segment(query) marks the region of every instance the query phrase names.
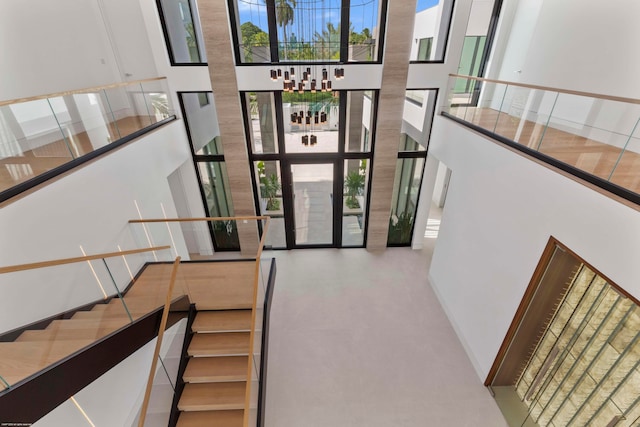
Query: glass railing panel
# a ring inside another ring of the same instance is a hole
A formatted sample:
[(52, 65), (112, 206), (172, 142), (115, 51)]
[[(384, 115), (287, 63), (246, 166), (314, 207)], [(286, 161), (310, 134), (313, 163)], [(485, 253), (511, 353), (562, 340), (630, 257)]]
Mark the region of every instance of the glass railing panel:
[(141, 87), (147, 112), (149, 116), (151, 123), (156, 123), (166, 119), (175, 114), (169, 99), (167, 82), (164, 80), (157, 80), (145, 81), (141, 83)]
[(588, 93), (570, 93), (555, 89), (504, 82), (493, 82), (451, 75), (449, 83), (448, 100), (442, 112), (469, 123), (543, 154), (596, 177), (609, 181), (636, 194), (640, 191), (640, 182), (637, 178), (637, 165), (640, 160), (640, 101), (622, 98), (614, 98)]
[(156, 366), (156, 370), (151, 389), (148, 407), (146, 412), (144, 426), (148, 427), (161, 426), (168, 426), (178, 377), (179, 366), (182, 354), (182, 348), (186, 331), (187, 319), (182, 319), (180, 322), (166, 330), (161, 344), (160, 351)]
[(457, 118), (464, 119), (466, 112), (467, 106), (471, 104), (472, 98), (472, 93), (464, 91), (461, 92), (455, 89), (461, 85), (471, 84), (473, 80), (463, 77), (451, 77), (449, 81), (448, 99), (447, 106), (443, 111)]
[(147, 108), (145, 96), (139, 82), (130, 85), (104, 89), (105, 95), (115, 120), (113, 125), (117, 130), (121, 138), (128, 136), (151, 125), (150, 110)]
[(638, 116), (638, 121), (636, 122), (634, 131), (630, 134), (614, 166), (612, 173), (608, 179), (613, 183), (640, 194), (640, 179), (638, 179), (638, 165), (640, 161), (640, 105), (636, 105), (631, 109), (637, 112)]
[[(134, 259), (124, 260), (140, 256), (135, 254), (112, 257), (91, 259), (0, 274), (0, 284), (12, 288), (12, 298), (4, 298), (0, 306), (18, 300), (30, 300), (30, 310), (25, 310), (22, 316), (14, 316), (13, 323), (6, 323), (7, 330), (0, 344), (0, 389), (10, 387), (123, 327), (152, 310), (148, 300), (140, 297), (145, 289), (134, 288), (130, 295), (124, 294), (140, 268)], [(50, 283), (49, 287), (43, 287), (42, 283)], [(156, 284), (152, 290), (160, 287)], [(145, 280), (141, 280), (143, 288)]]
[[(165, 78), (92, 89), (81, 90), (22, 102), (18, 100), (0, 102), (0, 193), (46, 173), (55, 174), (63, 172), (59, 168), (76, 158), (80, 158), (174, 115), (174, 111), (169, 100)], [(5, 193), (4, 198), (8, 198), (10, 193)]]
[[(516, 86), (509, 86), (500, 105), (499, 113), (494, 130), (495, 133), (513, 141), (520, 142), (524, 142), (524, 146), (533, 139), (534, 148), (537, 144), (535, 137), (541, 133), (544, 127), (536, 126), (534, 100), (537, 94), (535, 90)], [(529, 118), (534, 118), (533, 122), (529, 121)]]
[[(17, 336), (10, 337), (7, 342), (0, 342), (0, 374), (9, 386), (13, 386), (52, 364), (59, 361), (128, 323), (129, 319), (121, 302), (117, 298), (109, 300), (115, 293), (101, 259), (70, 264), (58, 265), (34, 270), (20, 271), (1, 275), (0, 280), (12, 289), (13, 298), (3, 298), (4, 304), (9, 304), (9, 301), (30, 301), (30, 311), (38, 313), (38, 318), (16, 318), (14, 327), (19, 328), (82, 306), (84, 311), (78, 311), (69, 318), (52, 320), (47, 324), (21, 331)], [(89, 302), (98, 302), (95, 306), (83, 307)], [(42, 283), (50, 283), (50, 287), (43, 289)], [(51, 278), (55, 278), (55, 282), (51, 282)]]
[[(57, 102), (50, 103), (46, 98), (32, 101), (0, 106), (0, 161), (2, 165), (0, 171), (0, 191), (5, 190), (70, 161), (75, 157), (69, 147), (64, 134), (56, 118), (62, 119), (69, 116), (62, 113), (64, 104)], [(57, 117), (54, 111), (58, 111)]]
[(49, 100), (65, 106), (65, 110), (55, 115), (65, 137), (66, 143), (74, 158), (90, 153), (119, 139), (119, 134), (113, 125), (113, 116), (102, 92), (95, 92), (74, 94)]
[(637, 120), (640, 115), (640, 106), (614, 101), (570, 94), (560, 93), (555, 103), (548, 125), (540, 144), (539, 151), (600, 178), (609, 179), (624, 147), (628, 141)]

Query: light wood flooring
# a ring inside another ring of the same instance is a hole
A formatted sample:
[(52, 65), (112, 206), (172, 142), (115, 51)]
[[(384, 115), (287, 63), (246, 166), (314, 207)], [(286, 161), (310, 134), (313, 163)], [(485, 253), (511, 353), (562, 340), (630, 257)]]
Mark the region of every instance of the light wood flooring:
[[(108, 303), (95, 305), (92, 310), (76, 312), (71, 319), (53, 321), (45, 329), (25, 331), (13, 342), (0, 342), (0, 374), (11, 386), (124, 326), (135, 320), (164, 304), (173, 264), (150, 264), (140, 275), (123, 299), (114, 298)], [(254, 275), (255, 261), (238, 261), (234, 262), (210, 262), (182, 263), (179, 268), (175, 287), (172, 296), (173, 300), (187, 294), (199, 310), (251, 309), (253, 303)], [(194, 342), (194, 351), (199, 351), (201, 356), (207, 356), (214, 352), (216, 356), (232, 355), (246, 355), (248, 350), (247, 319), (241, 313), (231, 312), (227, 317), (214, 313), (202, 315), (194, 325), (194, 330), (199, 334), (209, 329), (211, 323), (219, 325), (219, 332), (228, 332), (228, 339), (220, 340), (221, 335), (203, 335)]]
[(536, 123), (506, 114), (489, 108), (458, 107), (451, 109), (450, 114), (535, 150), (596, 176), (605, 180), (609, 181), (636, 193), (640, 193), (640, 154), (630, 151), (623, 152), (620, 148), (567, 132), (550, 127), (546, 127), (546, 123)]
[[(104, 140), (96, 141), (96, 136), (86, 132), (81, 132), (74, 134), (65, 134), (66, 139), (61, 137), (60, 139), (33, 149), (24, 151), (22, 155), (4, 158), (0, 158), (0, 191), (3, 191), (81, 156), (91, 152), (109, 143), (114, 142), (148, 126), (156, 122), (155, 116), (130, 116), (108, 123), (100, 130), (96, 131)], [(103, 137), (108, 133), (108, 139)]]

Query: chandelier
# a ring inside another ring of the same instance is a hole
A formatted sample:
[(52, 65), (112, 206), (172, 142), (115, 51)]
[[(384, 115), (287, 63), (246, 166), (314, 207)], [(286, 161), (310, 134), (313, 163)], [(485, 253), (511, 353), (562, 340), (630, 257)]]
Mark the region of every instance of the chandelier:
[[(306, 69), (300, 68), (298, 75), (301, 77), (296, 86), (296, 67), (290, 67), (289, 70), (282, 71), (280, 68), (270, 70), (270, 76), (272, 81), (276, 81), (283, 80), (283, 91), (291, 93), (295, 92), (302, 93), (309, 90), (311, 93), (322, 92), (332, 92), (332, 82), (329, 77), (329, 73), (326, 67), (322, 67), (322, 77), (320, 80), (320, 85), (318, 85), (318, 80), (312, 76), (311, 67), (306, 67)], [(333, 77), (337, 80), (342, 80), (344, 77), (344, 68), (334, 68)]]

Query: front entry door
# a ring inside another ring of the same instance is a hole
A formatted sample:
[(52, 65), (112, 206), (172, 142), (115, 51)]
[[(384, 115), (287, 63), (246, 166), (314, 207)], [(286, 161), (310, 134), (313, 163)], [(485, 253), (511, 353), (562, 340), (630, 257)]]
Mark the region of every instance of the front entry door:
[(313, 164), (291, 164), (291, 184), (293, 199), (293, 216), (294, 246), (298, 247), (305, 246), (334, 246), (334, 163), (315, 163)]

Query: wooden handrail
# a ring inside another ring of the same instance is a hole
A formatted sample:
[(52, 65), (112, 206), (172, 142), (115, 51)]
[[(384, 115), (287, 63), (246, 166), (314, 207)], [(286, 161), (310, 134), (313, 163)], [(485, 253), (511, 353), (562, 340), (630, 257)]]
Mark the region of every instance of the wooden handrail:
[(267, 216), (256, 256), (254, 276), (254, 291), (252, 309), (252, 318), (249, 347), (249, 354), (247, 370), (247, 378), (245, 396), (245, 403), (243, 425), (245, 427), (249, 427), (251, 398), (251, 387), (252, 383), (251, 379), (252, 373), (252, 363), (254, 363), (254, 359), (252, 356), (254, 350), (256, 318), (257, 314), (257, 300), (259, 289), (260, 265), (262, 252), (269, 226), (271, 218)]
[(544, 86), (521, 83), (498, 80), (457, 74), (449, 74), (450, 77), (466, 78), (467, 79), (492, 83), (503, 84), (533, 89), (543, 90), (568, 94), (573, 95), (589, 97), (613, 101), (636, 104), (640, 104), (640, 99), (622, 97), (606, 95), (588, 92), (570, 90)]
[(66, 91), (35, 96), (15, 99), (10, 100), (0, 101), (0, 107), (2, 106), (19, 103), (50, 98), (65, 96), (76, 94), (96, 92), (97, 91), (106, 89), (110, 89), (142, 83), (166, 79), (166, 77), (155, 77), (151, 78), (117, 83), (75, 90)]
[(269, 219), (269, 216), (238, 216), (236, 217), (214, 217), (192, 218), (169, 218), (147, 219), (141, 219), (129, 220), (129, 223), (148, 223), (171, 222), (185, 222), (208, 221), (213, 221), (246, 220), (260, 220)]
[(158, 334), (148, 380), (139, 418), (138, 427), (144, 427), (145, 418), (148, 407), (154, 378), (157, 366), (157, 362), (162, 343), (164, 332), (166, 326), (171, 303), (171, 298), (176, 279), (178, 267), (179, 267), (181, 258), (178, 256), (174, 261), (168, 289)]
[(16, 265), (4, 267), (0, 267), (0, 274), (41, 268), (74, 263), (79, 262), (120, 256), (169, 249), (169, 245), (162, 246), (139, 249), (105, 253), (93, 255), (78, 257), (59, 259), (47, 261), (26, 264)]

